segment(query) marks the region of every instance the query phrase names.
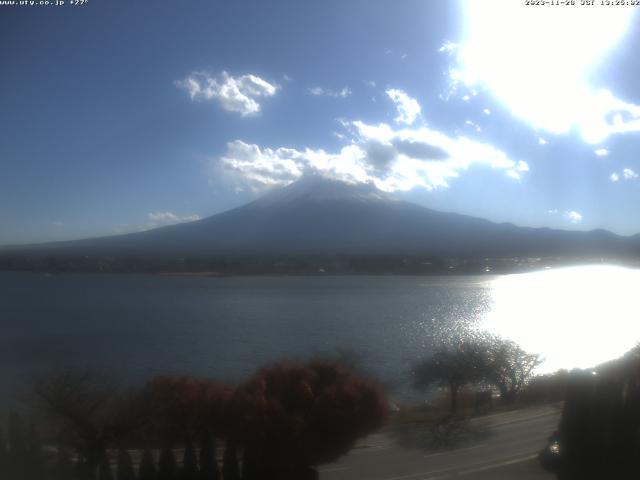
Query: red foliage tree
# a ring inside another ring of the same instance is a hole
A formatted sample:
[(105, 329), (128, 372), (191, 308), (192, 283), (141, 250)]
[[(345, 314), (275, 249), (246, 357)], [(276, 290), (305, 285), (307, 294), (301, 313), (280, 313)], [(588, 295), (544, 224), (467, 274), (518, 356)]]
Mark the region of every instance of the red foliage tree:
[(253, 454), (260, 465), (266, 468), (304, 467), (334, 461), (349, 451), (359, 437), (369, 434), (382, 426), (388, 411), (388, 402), (381, 388), (371, 381), (344, 368), (337, 363), (316, 361), (305, 365), (290, 363), (279, 363), (261, 370), (236, 390), (226, 410), (227, 435)]
[(171, 376), (161, 376), (153, 379), (147, 384), (144, 390), (144, 396), (152, 430), (160, 435), (162, 441), (171, 443), (177, 441), (182, 442), (186, 440), (190, 441), (206, 433), (216, 433), (220, 428), (221, 420), (226, 402), (231, 398), (233, 392), (230, 387), (207, 379), (198, 379), (186, 376), (175, 377)]

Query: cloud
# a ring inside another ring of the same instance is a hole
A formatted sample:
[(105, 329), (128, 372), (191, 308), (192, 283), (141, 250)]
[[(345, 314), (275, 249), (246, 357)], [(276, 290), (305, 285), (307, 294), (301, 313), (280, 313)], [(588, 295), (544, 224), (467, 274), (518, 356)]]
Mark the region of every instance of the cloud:
[(399, 154), (403, 154), (409, 157), (421, 160), (443, 160), (449, 157), (449, 154), (443, 149), (437, 146), (432, 145), (428, 143), (407, 139), (409, 140), (401, 139), (397, 139), (393, 141), (393, 145)]
[(639, 178), (639, 174), (633, 170), (629, 168), (624, 168), (620, 173), (614, 172), (609, 177), (612, 182), (617, 182), (622, 179), (625, 180), (634, 180)]
[(548, 210), (548, 214), (555, 216), (559, 215), (563, 218), (571, 223), (576, 224), (582, 221), (583, 217), (579, 212), (573, 210), (567, 211), (560, 211), (557, 209)]
[(199, 220), (202, 218), (197, 214), (193, 214), (184, 216), (180, 216), (172, 212), (167, 211), (165, 212), (152, 212), (147, 214), (148, 222), (143, 227), (143, 229), (155, 228), (155, 227)]
[(350, 121), (340, 120), (346, 134), (340, 134), (351, 143), (332, 153), (321, 149), (268, 148), (238, 140), (228, 143), (226, 152), (219, 160), (219, 164), (225, 171), (240, 177), (256, 191), (265, 187), (287, 185), (307, 173), (319, 173), (328, 177), (353, 183), (362, 182), (372, 183), (384, 191), (406, 191), (416, 187), (422, 187), (429, 190), (448, 187), (451, 180), (460, 176), (473, 165), (493, 169), (512, 179), (519, 180), (529, 171), (529, 165), (524, 161), (511, 159), (502, 151), (490, 145), (472, 140), (463, 136), (453, 137), (425, 126), (394, 127), (385, 123), (371, 124), (358, 120)]
[(452, 54), (457, 50), (458, 46), (458, 45), (453, 42), (449, 41), (447, 41), (443, 43), (443, 45), (439, 48), (439, 52), (443, 53)]
[(478, 133), (479, 133), (482, 131), (481, 127), (474, 122), (470, 120), (466, 120), (465, 123), (465, 125), (472, 128)]
[(57, 228), (60, 228), (64, 226), (64, 223), (61, 221), (53, 221), (52, 220), (51, 225)]
[[(528, 171), (528, 165), (523, 161), (517, 162), (508, 158), (505, 153), (488, 144), (471, 140), (463, 136), (451, 137), (441, 132), (425, 127), (394, 129), (388, 125), (383, 123), (372, 125), (359, 121), (355, 121), (350, 124), (355, 130), (358, 142), (367, 141), (377, 141), (385, 144), (406, 146), (410, 144), (423, 149), (421, 153), (426, 154), (430, 149), (433, 155), (427, 158), (423, 155), (416, 157), (409, 155), (407, 151), (399, 152), (396, 158), (396, 167), (407, 170), (408, 165), (413, 165), (416, 169), (417, 177), (421, 176), (418, 172), (429, 173), (440, 172), (445, 177), (456, 177), (462, 171), (467, 169), (472, 165), (484, 165), (497, 170), (503, 170), (511, 176), (520, 178), (520, 173)], [(436, 181), (432, 186), (438, 186)]]
[(471, 88), (482, 88), (511, 111), (513, 115), (529, 123), (533, 128), (556, 134), (567, 134), (576, 130), (586, 143), (597, 144), (614, 134), (629, 132), (640, 132), (640, 105), (620, 99), (610, 91), (591, 82), (596, 68), (600, 67), (608, 52), (620, 42), (634, 20), (636, 13), (626, 9), (567, 9), (550, 15), (543, 9), (531, 9), (511, 0), (494, 0), (489, 6), (475, 0), (466, 0), (462, 3), (464, 20), (464, 39), (459, 45), (448, 41), (440, 50), (451, 57), (453, 65), (450, 71), (450, 91), (444, 98), (459, 94), (468, 97), (466, 91)]
[(414, 99), (408, 96), (404, 91), (396, 89), (387, 89), (386, 93), (396, 106), (399, 115), (394, 120), (398, 123), (403, 123), (407, 125), (413, 124), (417, 117), (419, 117), (421, 113), (421, 108), (418, 102)]
[(398, 154), (397, 150), (393, 145), (375, 141), (366, 142), (365, 150), (368, 163), (378, 170), (382, 172), (388, 169), (390, 164), (394, 161)]
[(383, 52), (388, 56), (397, 57), (401, 59), (402, 60), (406, 60), (407, 57), (408, 59), (408, 54), (403, 52), (403, 53), (394, 52), (392, 49), (388, 48)]
[(341, 90), (337, 91), (316, 86), (317, 87), (312, 87), (308, 89), (309, 93), (314, 96), (324, 96), (338, 98), (346, 98), (352, 94), (351, 88), (345, 86)]
[(563, 216), (571, 223), (576, 224), (582, 221), (583, 217), (582, 214), (581, 214), (576, 211), (566, 211), (568, 212), (564, 212)]
[(601, 157), (607, 156), (609, 153), (609, 151), (608, 150), (604, 148), (602, 148), (594, 150), (595, 155)]
[(171, 212), (157, 212), (153, 213), (149, 213), (147, 216), (151, 221), (171, 223), (179, 222), (180, 221), (179, 217), (175, 214)]
[(253, 187), (285, 185), (294, 181), (303, 175), (305, 166), (304, 153), (294, 149), (284, 148), (272, 149), (268, 148), (262, 149), (257, 145), (245, 143), (239, 139), (228, 143), (226, 153), (220, 160), (223, 167), (244, 177)]
[(175, 82), (177, 86), (187, 91), (192, 100), (218, 101), (224, 110), (239, 113), (243, 116), (255, 115), (260, 111), (261, 106), (258, 100), (275, 95), (279, 89), (278, 85), (270, 83), (257, 76), (250, 74), (234, 77), (223, 71), (220, 75), (214, 76), (201, 72), (194, 72), (183, 80)]

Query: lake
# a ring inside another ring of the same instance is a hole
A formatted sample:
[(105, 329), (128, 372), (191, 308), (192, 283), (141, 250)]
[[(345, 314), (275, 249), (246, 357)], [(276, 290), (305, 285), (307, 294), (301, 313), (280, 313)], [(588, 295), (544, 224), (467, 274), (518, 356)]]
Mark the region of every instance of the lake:
[(578, 366), (586, 367), (623, 353), (640, 339), (636, 296), (640, 278), (639, 271), (610, 266), (586, 266), (507, 276), (438, 276), (236, 277), (214, 278), (137, 275), (0, 273), (0, 367), (3, 389), (15, 388), (34, 374), (71, 367), (104, 371), (134, 381), (161, 373), (184, 373), (232, 380), (242, 378), (264, 363), (285, 357), (294, 358), (334, 355), (337, 349), (352, 350), (362, 356), (362, 365), (394, 388), (401, 397), (410, 395), (407, 382), (409, 368), (418, 359), (428, 354), (433, 337), (468, 326), (486, 329), (515, 340), (529, 350), (544, 354), (546, 361), (541, 371)]

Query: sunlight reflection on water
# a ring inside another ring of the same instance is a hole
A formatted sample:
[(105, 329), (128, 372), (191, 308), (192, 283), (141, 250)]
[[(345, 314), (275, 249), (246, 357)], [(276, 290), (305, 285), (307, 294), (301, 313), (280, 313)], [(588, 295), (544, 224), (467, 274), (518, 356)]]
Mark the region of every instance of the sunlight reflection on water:
[(635, 346), (640, 339), (640, 326), (638, 311), (638, 296), (640, 284), (640, 270), (629, 269), (615, 266), (598, 265), (565, 268), (525, 274), (509, 275), (496, 279), (492, 285), (492, 306), (480, 323), (479, 327), (513, 340), (529, 351), (542, 354), (545, 361), (539, 368), (540, 373), (552, 372), (560, 368), (586, 368), (619, 356)]

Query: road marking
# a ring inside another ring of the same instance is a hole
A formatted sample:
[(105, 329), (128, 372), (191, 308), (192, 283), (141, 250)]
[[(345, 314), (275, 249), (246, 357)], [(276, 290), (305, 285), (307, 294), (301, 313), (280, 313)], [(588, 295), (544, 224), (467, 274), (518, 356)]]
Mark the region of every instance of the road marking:
[(530, 454), (525, 457), (511, 457), (501, 462), (489, 464), (475, 464), (479, 465), (473, 468), (457, 471), (451, 467), (438, 470), (385, 478), (382, 480), (404, 480), (414, 478), (417, 480), (438, 480), (452, 478), (459, 476), (464, 476), (470, 474), (502, 467), (523, 462), (528, 461), (537, 457), (537, 454)]
[(334, 467), (336, 468), (331, 468), (321, 469), (317, 470), (321, 473), (332, 472), (348, 470), (352, 467)]
[[(424, 472), (422, 473), (412, 474), (400, 476), (392, 477), (385, 478), (384, 480), (400, 480), (412, 478), (420, 477), (424, 475), (429, 475), (433, 473), (439, 473), (437, 472)], [(429, 480), (439, 478), (437, 477), (426, 477), (422, 480)]]
[(454, 454), (460, 452), (466, 451), (483, 447), (488, 445), (488, 443), (484, 443), (472, 446), (463, 448), (455, 449), (448, 450), (436, 453), (426, 455), (422, 456), (425, 458), (429, 458), (439, 456), (446, 454)]
[(503, 417), (504, 418), (511, 418), (518, 417), (522, 418), (550, 415), (556, 413), (560, 413), (562, 410), (562, 405), (557, 405), (555, 404), (548, 407), (525, 409), (518, 409), (505, 412), (493, 413), (477, 417), (479, 419), (485, 419), (489, 420), (493, 418)]
[[(382, 480), (402, 480), (406, 479), (415, 478), (418, 480), (437, 480), (447, 478), (449, 478), (454, 475), (455, 472), (449, 467), (448, 468), (432, 471), (418, 473), (399, 476), (393, 477), (388, 477)], [(418, 477), (423, 477), (419, 479)]]
[(520, 457), (505, 461), (497, 463), (487, 465), (480, 467), (465, 470), (457, 471), (458, 475), (462, 476), (470, 474), (494, 469), (515, 464), (520, 463), (534, 459), (538, 456), (534, 454), (524, 457)]
[(541, 413), (543, 414), (534, 415), (526, 417), (518, 417), (500, 422), (496, 423), (487, 423), (487, 427), (499, 427), (512, 424), (528, 422), (528, 421), (535, 420), (545, 417), (560, 416), (556, 413)]
[(359, 455), (375, 453), (379, 452), (383, 450), (388, 450), (395, 447), (392, 445), (388, 446), (372, 446), (361, 448), (355, 449), (347, 453), (347, 457), (359, 456)]

